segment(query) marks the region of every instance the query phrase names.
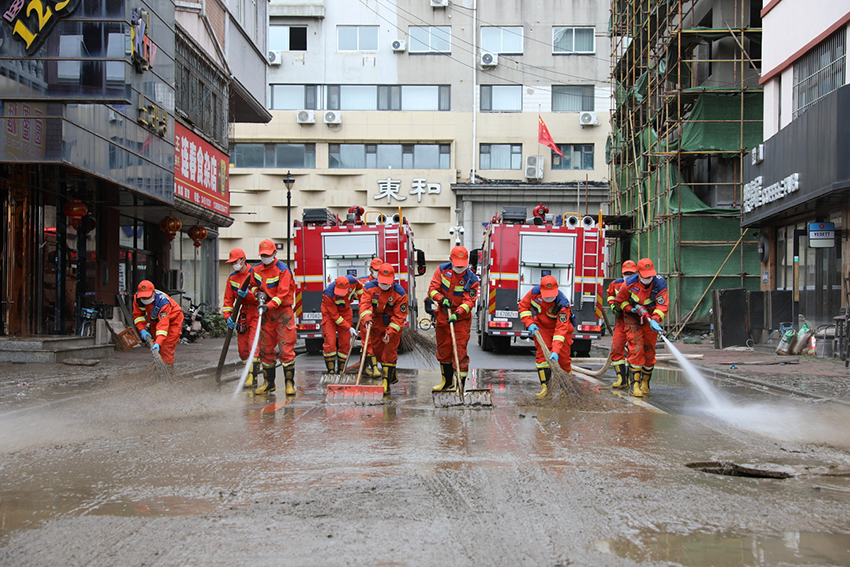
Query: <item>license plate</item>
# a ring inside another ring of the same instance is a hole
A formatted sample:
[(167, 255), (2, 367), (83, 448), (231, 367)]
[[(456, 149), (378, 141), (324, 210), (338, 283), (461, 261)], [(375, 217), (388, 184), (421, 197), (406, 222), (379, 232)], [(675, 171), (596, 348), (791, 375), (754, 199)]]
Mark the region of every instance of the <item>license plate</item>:
[(505, 318), (518, 318), (518, 311), (502, 311), (498, 310), (494, 312), (496, 317)]
[(321, 312), (305, 312), (307, 313), (302, 313), (302, 319), (305, 320), (321, 320), (322, 316)]

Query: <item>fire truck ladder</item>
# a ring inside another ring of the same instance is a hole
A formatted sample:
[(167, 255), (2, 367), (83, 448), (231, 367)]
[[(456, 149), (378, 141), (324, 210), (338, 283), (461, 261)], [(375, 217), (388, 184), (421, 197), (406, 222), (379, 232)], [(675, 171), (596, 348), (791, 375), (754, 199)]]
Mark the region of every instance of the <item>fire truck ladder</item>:
[(599, 231), (592, 231), (585, 230), (582, 246), (581, 279), (581, 290), (582, 304), (586, 301), (590, 304), (590, 300), (585, 300), (586, 294), (588, 290), (592, 291), (592, 300), (594, 307), (597, 301), (597, 297), (600, 274), (600, 258), (602, 253), (599, 235)]
[(388, 227), (384, 233), (384, 262), (390, 263), (394, 268), (398, 278), (402, 271), (403, 265), (402, 267), (401, 254), (399, 248), (399, 233), (397, 228), (393, 227)]

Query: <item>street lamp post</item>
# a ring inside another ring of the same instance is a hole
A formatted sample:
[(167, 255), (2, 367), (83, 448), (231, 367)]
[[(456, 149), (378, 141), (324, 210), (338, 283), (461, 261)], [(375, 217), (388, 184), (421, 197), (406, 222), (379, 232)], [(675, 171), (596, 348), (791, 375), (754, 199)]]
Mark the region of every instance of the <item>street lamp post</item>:
[(295, 181), (291, 176), (291, 172), (287, 171), (286, 177), (283, 181), (287, 190), (287, 250), (286, 263), (288, 267), (290, 264), (290, 260), (291, 216), (291, 190)]

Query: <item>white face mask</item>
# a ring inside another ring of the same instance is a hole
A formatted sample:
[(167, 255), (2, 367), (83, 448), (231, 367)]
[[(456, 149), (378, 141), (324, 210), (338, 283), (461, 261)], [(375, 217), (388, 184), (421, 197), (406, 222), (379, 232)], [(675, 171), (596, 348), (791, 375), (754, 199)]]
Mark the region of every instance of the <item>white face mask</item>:
[(639, 276), (640, 281), (645, 285), (647, 285), (651, 283), (652, 282), (654, 278), (652, 277), (647, 278), (641, 277)]
[(392, 284), (385, 284), (379, 283), (378, 285), (381, 290), (385, 291), (389, 290), (392, 286)]
[(233, 264), (234, 271), (239, 272), (242, 270), (245, 265), (245, 261), (238, 261)]
[(555, 296), (551, 297), (543, 298), (543, 301), (547, 303), (553, 303), (557, 296)]
[(149, 305), (153, 303), (155, 298), (155, 295), (152, 295), (152, 296), (146, 299), (140, 299), (140, 302), (145, 305)]
[(377, 270), (371, 269), (370, 269), (369, 273), (372, 278), (377, 279)]
[(261, 256), (262, 263), (265, 265), (269, 265), (275, 261), (275, 256), (273, 255), (271, 256)]
[(452, 268), (455, 273), (457, 274), (461, 274), (465, 272), (467, 268), (465, 267), (461, 267), (453, 266)]

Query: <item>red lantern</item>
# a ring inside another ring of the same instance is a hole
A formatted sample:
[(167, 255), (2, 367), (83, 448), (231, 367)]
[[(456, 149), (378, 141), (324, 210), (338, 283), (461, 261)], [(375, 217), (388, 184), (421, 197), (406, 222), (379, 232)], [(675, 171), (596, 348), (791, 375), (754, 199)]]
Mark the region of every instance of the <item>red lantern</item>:
[(71, 226), (76, 228), (80, 227), (82, 219), (88, 213), (88, 209), (86, 205), (78, 199), (74, 199), (65, 204), (62, 210), (64, 214), (68, 217), (69, 221), (68, 221)]
[(194, 241), (194, 246), (197, 248), (201, 246), (201, 241), (205, 239), (208, 233), (206, 229), (200, 225), (195, 225), (190, 228), (188, 232), (188, 236)]
[(182, 229), (182, 222), (179, 218), (169, 215), (161, 220), (159, 224), (160, 229), (168, 235), (169, 241), (173, 241), (175, 235)]

